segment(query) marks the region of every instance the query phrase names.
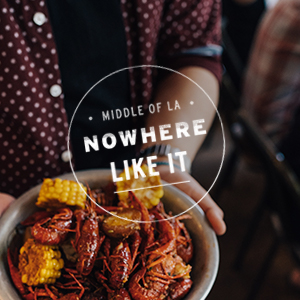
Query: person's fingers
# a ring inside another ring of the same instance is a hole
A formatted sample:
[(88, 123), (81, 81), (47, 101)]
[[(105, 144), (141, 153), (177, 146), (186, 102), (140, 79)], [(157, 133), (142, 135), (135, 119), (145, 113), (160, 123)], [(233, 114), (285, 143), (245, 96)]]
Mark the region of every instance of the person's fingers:
[[(226, 231), (226, 225), (223, 219), (224, 215), (223, 211), (222, 210), (213, 200), (208, 193), (198, 204), (202, 208), (213, 228), (218, 235), (223, 235)], [(194, 188), (190, 198), (192, 198), (197, 202), (201, 199), (206, 192), (204, 188), (197, 183), (197, 187)]]
[[(223, 235), (226, 231), (226, 225), (221, 214), (217, 211), (211, 208), (210, 208), (205, 212), (208, 219), (213, 228), (217, 235)], [(201, 202), (200, 205), (201, 207)]]
[(189, 196), (196, 202), (198, 203), (203, 210), (216, 233), (216, 234), (221, 235), (226, 232), (226, 226), (224, 220), (223, 221), (224, 214), (220, 207), (213, 201), (213, 200), (208, 193), (199, 203), (199, 201), (207, 192), (193, 177), (186, 173), (181, 173), (177, 172), (177, 173), (171, 175), (168, 170), (161, 169), (161, 177), (168, 182), (172, 182), (183, 181), (189, 180), (189, 183), (183, 183), (176, 186)]
[(8, 194), (2, 193), (0, 193), (0, 215), (2, 215), (2, 214), (9, 206), (15, 199), (14, 197)]

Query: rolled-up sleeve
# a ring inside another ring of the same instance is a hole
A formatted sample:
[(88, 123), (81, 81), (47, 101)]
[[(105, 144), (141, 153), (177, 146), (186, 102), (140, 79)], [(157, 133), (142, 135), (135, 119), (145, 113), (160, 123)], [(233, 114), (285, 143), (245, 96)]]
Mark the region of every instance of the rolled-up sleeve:
[(174, 0), (167, 1), (164, 8), (162, 24), (160, 31), (160, 36), (157, 48), (157, 61), (159, 65), (174, 69), (177, 69), (188, 66), (198, 66), (206, 69), (213, 73), (220, 83), (222, 74), (221, 59), (222, 48), (220, 44), (221, 42), (221, 5), (220, 0), (207, 0), (201, 1), (189, 0), (183, 1)]

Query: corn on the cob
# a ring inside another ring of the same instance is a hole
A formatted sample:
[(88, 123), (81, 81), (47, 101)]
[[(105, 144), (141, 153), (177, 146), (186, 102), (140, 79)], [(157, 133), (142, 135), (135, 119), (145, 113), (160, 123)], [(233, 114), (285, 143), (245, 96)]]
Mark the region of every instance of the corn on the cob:
[[(135, 180), (132, 165), (129, 169), (130, 176), (131, 180), (126, 180), (126, 175), (124, 170), (119, 176), (123, 178), (123, 181), (118, 181), (116, 184), (117, 188), (117, 192), (133, 189), (134, 194), (141, 200), (148, 209), (150, 209), (155, 206), (159, 203), (160, 199), (164, 195), (163, 189), (161, 181), (160, 176), (149, 176), (149, 171), (147, 165), (142, 165), (141, 168), (146, 175), (146, 177), (141, 177)], [(118, 194), (119, 200), (127, 203), (128, 196), (128, 192), (122, 192)], [(143, 189), (139, 189), (140, 188), (145, 188)], [(134, 190), (134, 189), (138, 189), (138, 190)]]
[(40, 284), (51, 284), (55, 283), (56, 279), (60, 277), (61, 273), (60, 271), (64, 265), (63, 259), (61, 258), (61, 254), (57, 246), (49, 246), (38, 244), (32, 239), (28, 239), (25, 244), (21, 247), (20, 251), (19, 260), (19, 269), (21, 277), (22, 282), (30, 286), (36, 286)]
[(43, 182), (36, 204), (38, 207), (47, 208), (59, 208), (67, 206), (65, 205), (71, 206), (75, 206), (79, 207), (83, 209), (85, 208), (86, 196), (86, 188), (81, 183), (81, 186), (76, 182), (68, 180), (64, 180), (57, 178), (53, 180), (49, 178), (45, 178)]

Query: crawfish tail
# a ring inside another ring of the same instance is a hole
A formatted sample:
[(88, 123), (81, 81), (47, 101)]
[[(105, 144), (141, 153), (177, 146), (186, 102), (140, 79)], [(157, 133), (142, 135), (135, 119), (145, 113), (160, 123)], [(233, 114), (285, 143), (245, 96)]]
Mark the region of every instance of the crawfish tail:
[(169, 299), (172, 300), (179, 300), (183, 298), (189, 291), (192, 285), (192, 280), (190, 279), (181, 279), (171, 284), (169, 288)]
[(112, 273), (111, 273), (109, 281), (110, 282), (110, 286), (115, 289), (119, 289), (122, 288), (123, 284), (128, 280), (129, 275), (132, 268), (132, 259), (130, 249), (127, 242), (125, 240), (124, 242), (120, 242), (113, 251), (112, 255), (110, 257), (110, 265)]
[(132, 276), (129, 282), (129, 290), (130, 294), (134, 300), (157, 300), (161, 294), (162, 293), (160, 289), (156, 289), (151, 287), (152, 286), (148, 286), (148, 288), (141, 286), (139, 282), (143, 279), (146, 273), (146, 268), (142, 268), (136, 273)]
[(85, 276), (89, 275), (93, 267), (100, 247), (105, 238), (104, 234), (100, 239), (98, 221), (94, 218), (90, 218), (84, 222), (84, 225), (82, 226), (81, 235), (78, 242), (77, 248), (78, 256), (78, 260), (76, 266), (77, 271), (82, 275)]

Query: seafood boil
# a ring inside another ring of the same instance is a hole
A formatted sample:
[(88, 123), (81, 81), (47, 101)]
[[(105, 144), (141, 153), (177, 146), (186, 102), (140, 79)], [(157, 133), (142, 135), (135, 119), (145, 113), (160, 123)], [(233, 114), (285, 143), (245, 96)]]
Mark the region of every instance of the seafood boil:
[[(190, 273), (192, 268), (189, 263), (193, 256), (193, 245), (189, 233), (184, 224), (184, 220), (190, 218), (188, 214), (173, 217), (171, 212), (167, 214), (160, 199), (163, 195), (163, 187), (157, 188), (161, 184), (159, 176), (126, 182), (126, 191), (133, 189), (132, 191), (122, 193), (124, 186), (112, 183), (94, 190), (83, 184), (67, 180), (45, 178), (36, 203), (39, 210), (22, 222), (20, 226), (24, 229), (23, 242), (20, 248), (8, 248), (7, 259), (12, 280), (22, 299), (31, 300), (80, 300), (101, 300), (160, 299), (175, 300), (184, 298), (192, 287)], [(147, 186), (150, 180), (155, 189), (148, 188), (134, 193), (136, 188)], [(126, 176), (123, 172), (120, 176)]]

